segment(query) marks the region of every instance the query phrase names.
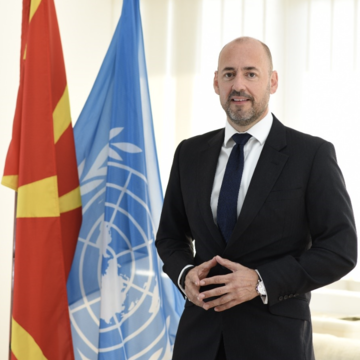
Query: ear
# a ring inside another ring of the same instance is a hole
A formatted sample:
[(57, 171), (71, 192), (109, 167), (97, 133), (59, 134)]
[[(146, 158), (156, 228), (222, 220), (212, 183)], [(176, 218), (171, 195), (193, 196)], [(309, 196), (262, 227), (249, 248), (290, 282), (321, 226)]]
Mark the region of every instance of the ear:
[(278, 75), (276, 71), (272, 71), (271, 77), (270, 80), (270, 94), (274, 94), (276, 91), (278, 87)]
[(214, 80), (213, 85), (215, 92), (215, 93), (219, 95), (219, 91), (218, 78), (218, 71), (215, 71), (214, 76)]

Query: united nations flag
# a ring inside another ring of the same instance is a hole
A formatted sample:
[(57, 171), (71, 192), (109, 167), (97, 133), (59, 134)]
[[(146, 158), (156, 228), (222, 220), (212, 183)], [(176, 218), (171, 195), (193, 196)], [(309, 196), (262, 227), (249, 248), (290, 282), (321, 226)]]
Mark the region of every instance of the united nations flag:
[(170, 360), (176, 331), (183, 304), (181, 295), (161, 269), (162, 265), (157, 255), (154, 242), (162, 204), (162, 196), (153, 130), (139, 4), (139, 0), (124, 0), (122, 14), (110, 46), (90, 95), (76, 124), (74, 131), (83, 207), (83, 222), (68, 283), (68, 296), (75, 356), (77, 360), (111, 359)]

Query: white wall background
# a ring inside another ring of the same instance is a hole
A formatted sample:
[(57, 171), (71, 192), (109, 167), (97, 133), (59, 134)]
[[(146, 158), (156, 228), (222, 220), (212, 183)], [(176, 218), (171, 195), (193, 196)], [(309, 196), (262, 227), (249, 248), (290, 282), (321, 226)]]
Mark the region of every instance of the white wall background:
[[(175, 146), (184, 138), (223, 126), (225, 117), (212, 88), (213, 73), (216, 68), (218, 52), (225, 43), (236, 37), (244, 35), (256, 37), (268, 44), (273, 52), (274, 64), (279, 73), (280, 83), (278, 92), (271, 99), (271, 110), (287, 125), (332, 141), (336, 146), (339, 163), (343, 171), (353, 203), (358, 224), (360, 224), (360, 152), (358, 142), (360, 116), (358, 108), (360, 97), (360, 25), (360, 0), (141, 0), (142, 17), (151, 96), (161, 175), (165, 189)], [(73, 122), (76, 120), (86, 100), (106, 52), (121, 11), (122, 0), (55, 0), (63, 46), (71, 103)], [(20, 33), (22, 0), (0, 0), (0, 175), (3, 168), (11, 133), (19, 76)], [(7, 359), (10, 315), (11, 271), (14, 195), (12, 190), (0, 186), (0, 352), (0, 359)], [(360, 277), (360, 270), (350, 275)]]

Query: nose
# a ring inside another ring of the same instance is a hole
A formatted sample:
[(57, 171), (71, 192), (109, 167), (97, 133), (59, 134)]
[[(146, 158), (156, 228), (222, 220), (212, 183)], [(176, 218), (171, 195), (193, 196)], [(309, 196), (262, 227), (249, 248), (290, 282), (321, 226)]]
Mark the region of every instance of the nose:
[(242, 91), (240, 90), (245, 90), (245, 83), (243, 78), (239, 75), (237, 75), (233, 80), (232, 89), (238, 92)]

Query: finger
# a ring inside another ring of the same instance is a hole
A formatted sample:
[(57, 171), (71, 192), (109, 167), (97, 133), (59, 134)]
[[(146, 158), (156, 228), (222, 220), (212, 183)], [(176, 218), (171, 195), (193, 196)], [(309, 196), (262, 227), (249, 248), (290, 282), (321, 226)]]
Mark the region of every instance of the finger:
[(212, 268), (217, 265), (217, 262), (216, 257), (213, 257), (213, 258), (201, 264), (199, 267), (201, 270), (209, 271)]
[(231, 308), (239, 304), (239, 303), (233, 300), (231, 301), (230, 301), (226, 303), (215, 307), (214, 310), (214, 311), (218, 312), (222, 312), (223, 311)]
[(199, 300), (198, 297), (199, 293), (195, 291), (196, 292), (188, 291), (190, 290), (186, 291), (186, 296), (189, 301), (196, 305), (200, 307), (202, 307), (204, 303), (203, 302), (200, 298)]
[(185, 279), (185, 289), (188, 294), (197, 297), (199, 294), (200, 287), (199, 285), (199, 281), (200, 281), (197, 275), (197, 273), (192, 274), (191, 275), (189, 271)]
[(192, 299), (189, 297), (187, 297), (188, 301), (189, 301), (195, 305), (199, 307), (203, 308), (204, 303), (196, 299), (197, 298)]
[(214, 308), (214, 311), (220, 312), (231, 308), (235, 306), (245, 302), (251, 299), (252, 298), (242, 297), (236, 297), (234, 298), (232, 294), (229, 293), (222, 296), (214, 300), (206, 302), (204, 302), (202, 307), (206, 310), (213, 308)]
[(202, 279), (200, 282), (200, 286), (203, 286), (215, 284), (226, 284), (230, 281), (230, 277), (227, 273), (227, 275), (220, 275)]
[(209, 298), (222, 296), (228, 293), (229, 292), (226, 286), (221, 286), (223, 287), (220, 287), (206, 291), (199, 293), (198, 298), (198, 299), (203, 301), (205, 299)]
[(203, 307), (203, 303), (204, 304), (201, 300), (200, 302), (196, 297), (188, 296), (187, 295), (187, 299), (192, 303), (195, 305), (200, 306), (198, 307)]
[[(200, 265), (194, 267), (190, 270), (186, 276), (185, 281), (189, 280), (189, 281), (193, 282), (196, 286), (200, 286), (199, 281), (200, 283), (200, 280), (207, 276), (208, 272), (209, 272), (211, 267), (208, 268), (208, 264), (211, 262), (209, 260), (208, 262), (200, 264)], [(217, 264), (216, 260), (214, 260), (216, 264)]]
[(200, 293), (199, 294), (200, 287), (192, 280), (197, 279), (198, 279), (196, 273), (193, 277), (189, 276), (190, 272), (189, 271), (188, 275), (185, 280), (185, 292), (188, 299), (195, 303)]
[(223, 266), (227, 268), (232, 271), (236, 271), (240, 269), (242, 266), (239, 264), (235, 262), (233, 262), (227, 259), (225, 259), (217, 255), (216, 258), (217, 263), (218, 263)]
[(217, 264), (215, 257), (208, 261), (203, 263), (197, 267), (197, 271), (198, 281), (195, 281), (196, 285), (200, 286), (200, 280), (205, 279), (209, 272), (210, 272), (211, 268), (215, 267)]
[(189, 279), (186, 279), (185, 284), (185, 289), (190, 290), (188, 291), (192, 293), (197, 292), (198, 294), (199, 290), (199, 286), (197, 286), (194, 282)]
[(218, 298), (207, 302), (203, 302), (203, 306), (202, 306), (205, 310), (209, 310), (209, 309), (218, 307), (223, 306), (232, 300), (230, 296), (226, 294)]
[(198, 270), (195, 266), (194, 268), (190, 270), (187, 274), (185, 278), (185, 284), (186, 286), (189, 282), (190, 283), (194, 284), (200, 280), (198, 276)]

